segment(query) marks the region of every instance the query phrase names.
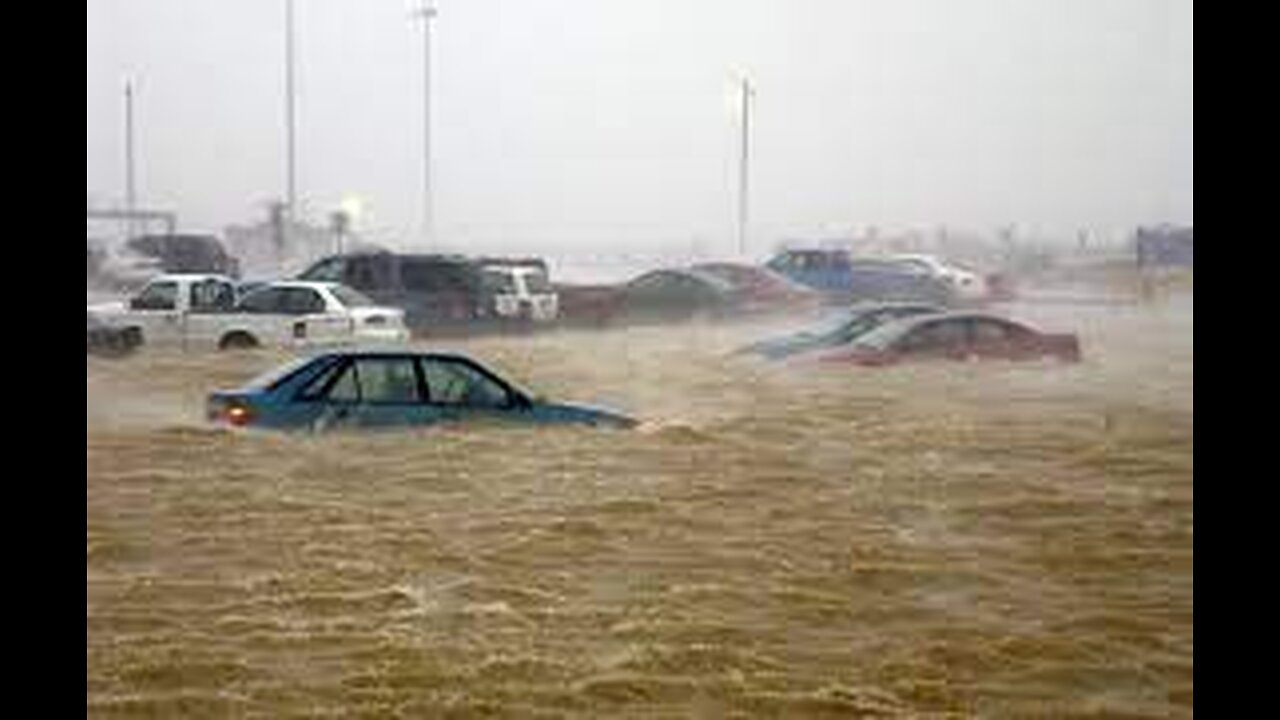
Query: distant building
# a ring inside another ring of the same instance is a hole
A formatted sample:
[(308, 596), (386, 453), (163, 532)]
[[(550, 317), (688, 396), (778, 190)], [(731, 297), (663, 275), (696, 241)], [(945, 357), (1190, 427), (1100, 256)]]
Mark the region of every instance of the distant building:
[(1135, 246), (1139, 266), (1168, 266), (1193, 267), (1193, 228), (1163, 225), (1156, 227), (1140, 227), (1135, 234)]

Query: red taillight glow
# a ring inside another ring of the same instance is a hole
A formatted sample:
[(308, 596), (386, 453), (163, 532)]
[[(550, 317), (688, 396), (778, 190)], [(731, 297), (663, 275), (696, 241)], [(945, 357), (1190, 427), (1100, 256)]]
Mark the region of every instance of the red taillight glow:
[(239, 426), (243, 426), (247, 425), (252, 421), (253, 415), (251, 411), (248, 407), (241, 405), (234, 405), (227, 408), (225, 412), (225, 418), (230, 425)]

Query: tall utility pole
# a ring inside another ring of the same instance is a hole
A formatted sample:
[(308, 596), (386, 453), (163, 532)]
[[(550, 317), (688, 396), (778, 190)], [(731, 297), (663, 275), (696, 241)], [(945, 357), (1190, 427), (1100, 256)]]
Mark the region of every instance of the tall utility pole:
[(745, 256), (746, 252), (748, 217), (749, 173), (750, 100), (754, 92), (749, 80), (744, 77), (741, 82), (741, 147), (739, 172), (738, 247), (740, 255)]
[(132, 80), (126, 80), (124, 92), (125, 110), (125, 209), (128, 215), (126, 222), (127, 240), (133, 238), (136, 233), (136, 227), (134, 217), (137, 209), (133, 105), (133, 85)]
[(286, 139), (286, 207), (290, 220), (295, 216), (297, 197), (296, 172), (296, 143), (295, 139), (296, 123), (295, 98), (295, 23), (294, 0), (285, 0), (285, 91)]
[(432, 194), (431, 129), (431, 24), (438, 13), (428, 0), (425, 5), (413, 13), (413, 17), (422, 21), (423, 29), (423, 72), (424, 94), (423, 119), (423, 182), (423, 240), (429, 246), (434, 244), (434, 225)]

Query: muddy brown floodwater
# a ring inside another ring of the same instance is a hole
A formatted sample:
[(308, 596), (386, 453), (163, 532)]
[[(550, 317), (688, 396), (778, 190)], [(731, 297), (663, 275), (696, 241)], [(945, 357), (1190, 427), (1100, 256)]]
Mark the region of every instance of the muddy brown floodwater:
[(726, 354), (782, 324), (665, 327), (450, 342), (546, 394), (620, 408), (651, 421), (641, 432), (484, 427), (366, 436), (295, 437), (218, 431), (201, 423), (205, 392), (238, 383), (286, 357), (268, 352), (201, 356), (147, 352), (122, 361), (87, 360), (87, 687), (89, 716), (416, 717), (1191, 717), (1193, 700), (1193, 469), (1192, 302), (1180, 295), (1149, 304), (1014, 305), (1008, 311), (1047, 328), (1079, 331), (1086, 359), (1081, 365), (946, 364), (877, 370), (766, 363)]

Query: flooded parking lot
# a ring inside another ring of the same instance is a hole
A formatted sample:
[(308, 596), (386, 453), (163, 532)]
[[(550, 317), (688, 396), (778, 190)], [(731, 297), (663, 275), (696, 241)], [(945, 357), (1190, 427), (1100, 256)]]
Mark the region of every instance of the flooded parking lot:
[(300, 437), (217, 431), (202, 424), (205, 393), (242, 382), (287, 357), (274, 352), (202, 355), (146, 351), (120, 362), (89, 357), (87, 372), (87, 663), (89, 715), (470, 716), (1190, 717), (1193, 698), (1193, 371), (1191, 298), (1185, 295), (1146, 304), (1029, 304), (1006, 309), (1040, 327), (1079, 332), (1085, 359), (1080, 365), (968, 363), (876, 369), (769, 363), (729, 353), (786, 325), (782, 323), (677, 326), (449, 341), (541, 393), (622, 409), (648, 421), (640, 432), (553, 428), (452, 428), (363, 436)]

